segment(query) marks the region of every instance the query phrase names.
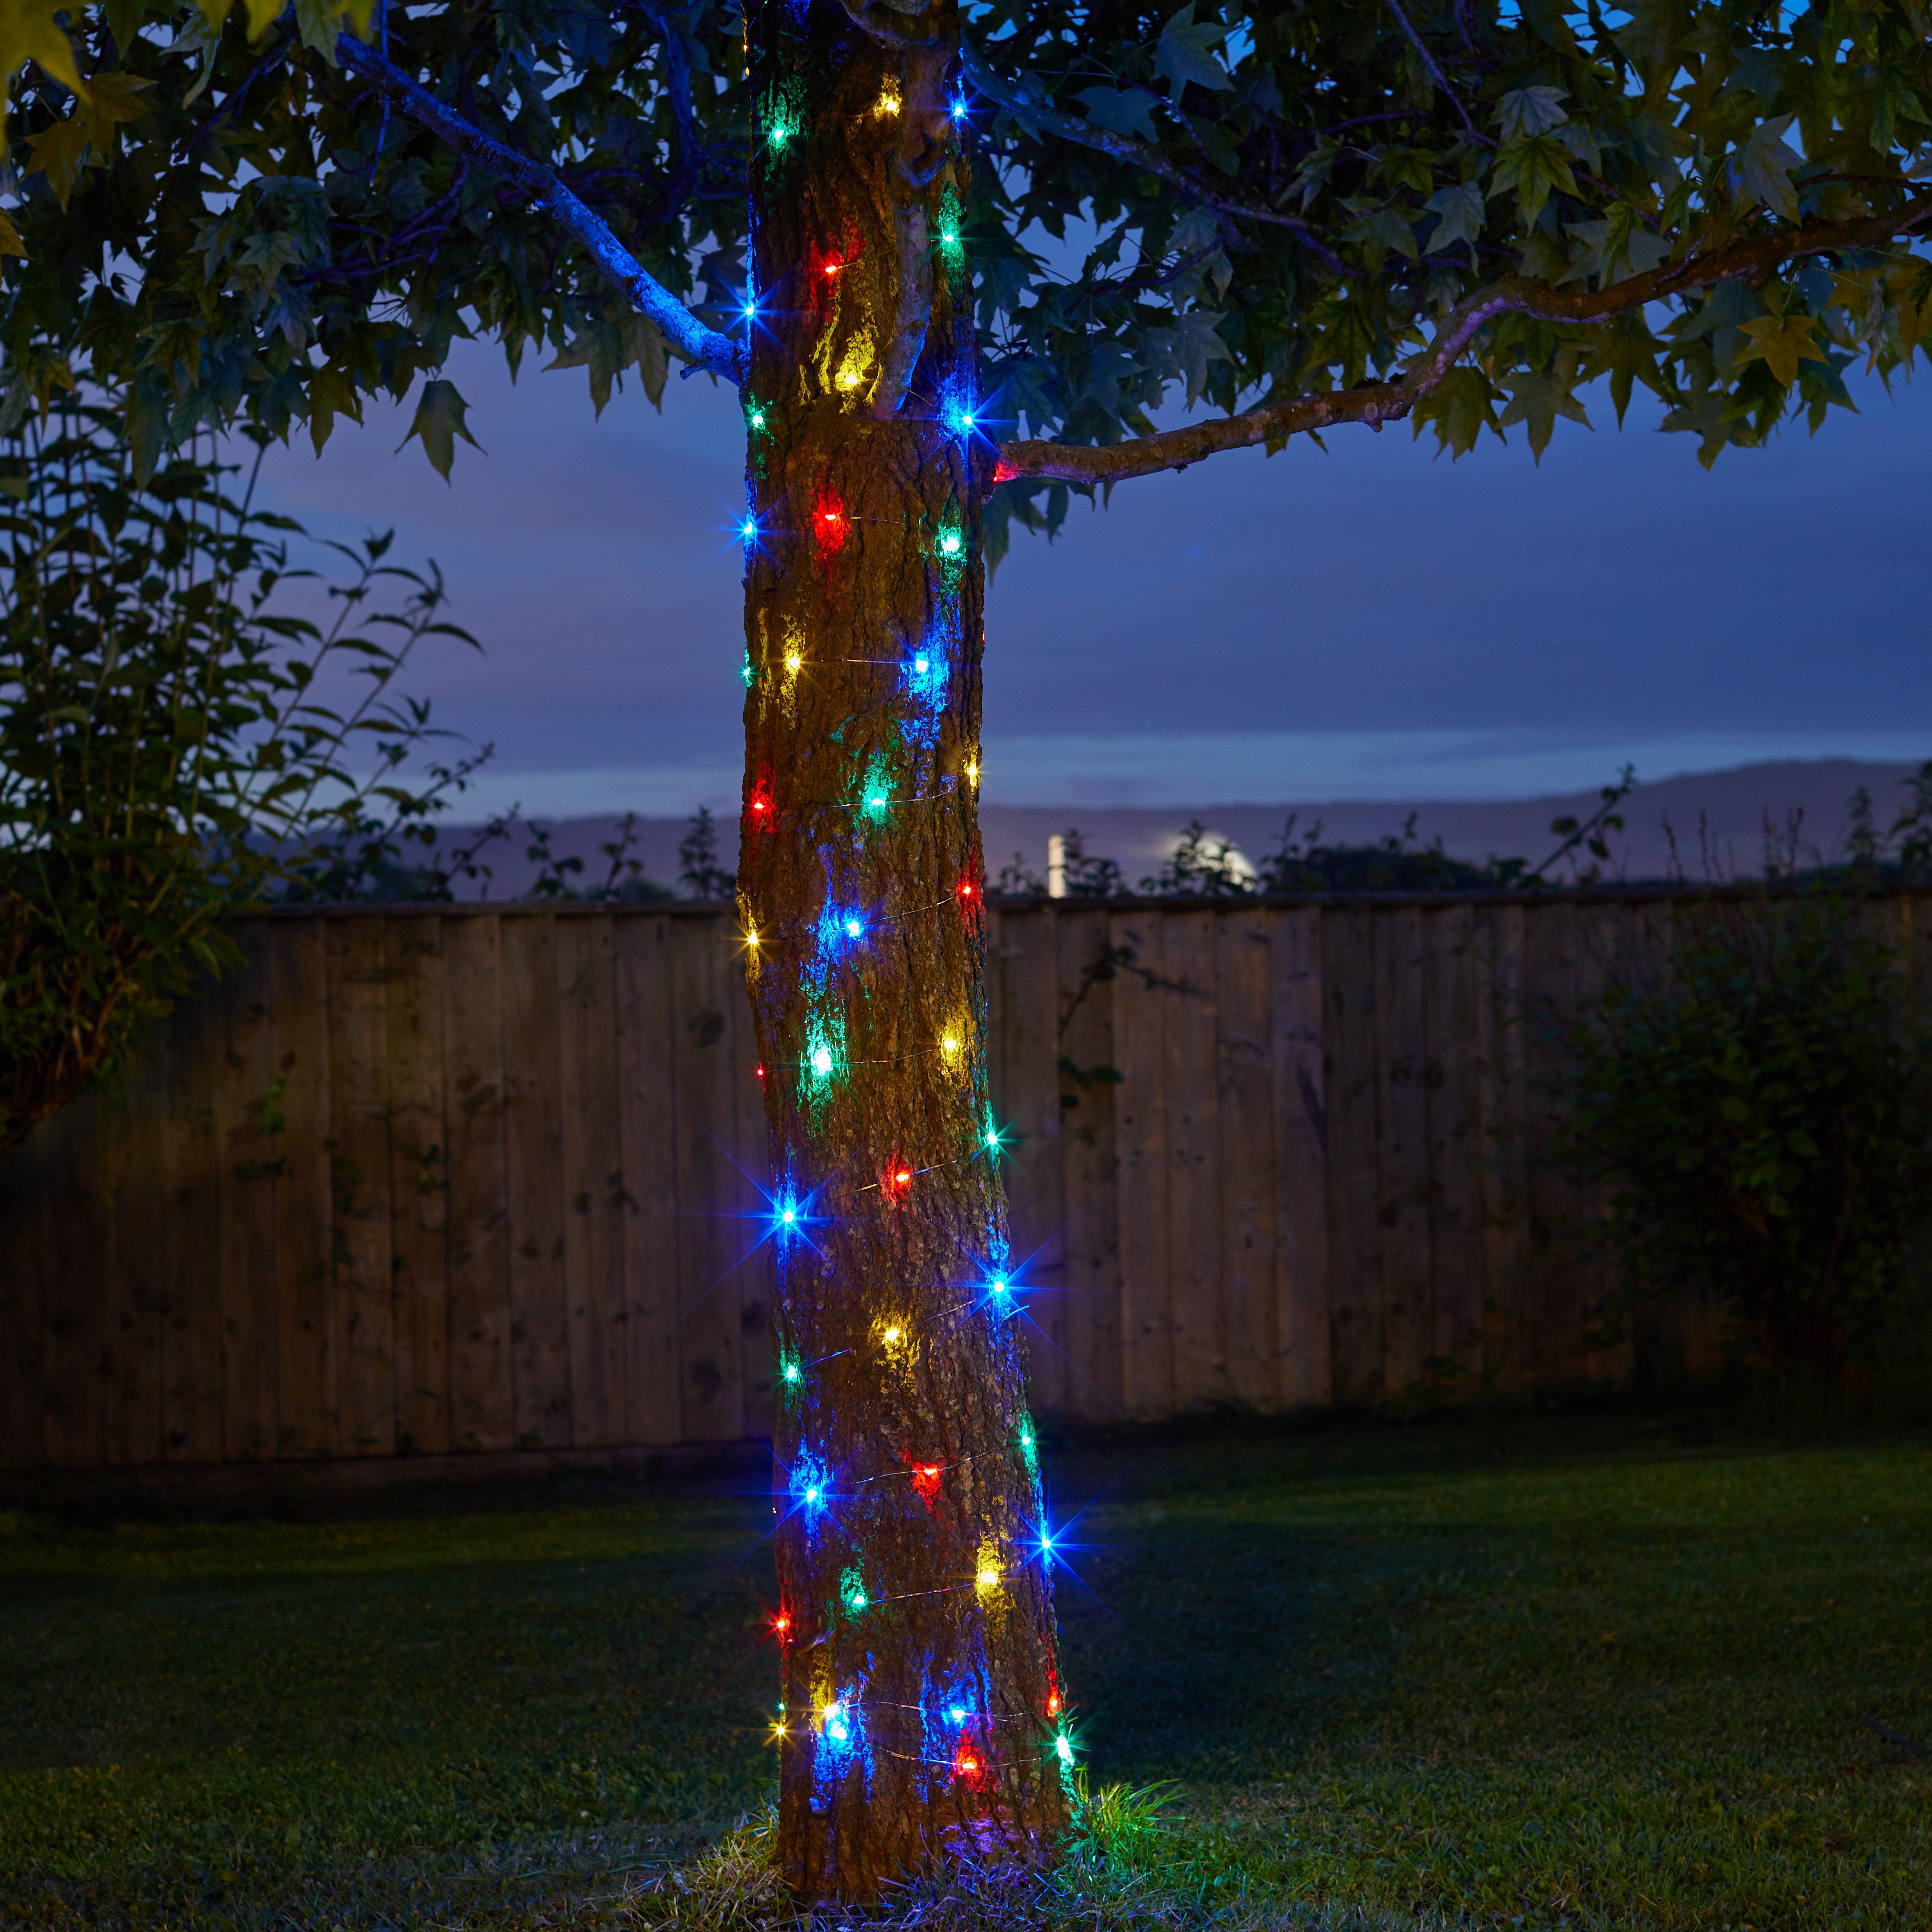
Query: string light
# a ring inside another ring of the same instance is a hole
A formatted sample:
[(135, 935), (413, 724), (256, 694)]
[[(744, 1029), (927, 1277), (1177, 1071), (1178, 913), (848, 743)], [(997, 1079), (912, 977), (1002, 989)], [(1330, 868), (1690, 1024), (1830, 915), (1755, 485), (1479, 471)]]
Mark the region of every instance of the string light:
[(942, 554), (950, 557), (958, 556), (961, 552), (963, 541), (959, 531), (949, 529), (942, 534), (939, 540), (939, 548)]
[(810, 1062), (813, 1072), (822, 1078), (829, 1076), (833, 1069), (833, 1057), (829, 1048), (821, 1045), (813, 1052)]
[(874, 110), (874, 113), (882, 117), (896, 116), (901, 110), (902, 103), (896, 83), (889, 78), (884, 84)]
[(975, 759), (969, 761), (965, 768), (965, 774), (969, 786), (976, 786), (980, 770), (978, 762)]
[[(752, 430), (761, 430), (764, 428), (766, 419), (764, 412), (761, 408), (754, 407), (749, 413), (748, 420)], [(748, 315), (755, 312), (753, 308), (748, 307), (746, 311)]]
[(1071, 1740), (1063, 1729), (1057, 1734), (1054, 1741), (1055, 1752), (1061, 1764), (1071, 1768), (1074, 1762), (1073, 1748)]
[[(755, 951), (759, 946), (759, 937), (755, 926), (748, 926), (746, 933), (746, 942), (748, 947)], [(762, 1075), (763, 1068), (761, 1065), (759, 1068), (759, 1073)]]
[(789, 1385), (797, 1385), (802, 1380), (802, 1369), (796, 1361), (788, 1360), (784, 1362), (782, 1369), (782, 1379)]
[(794, 651), (788, 654), (784, 660), (785, 668), (789, 673), (796, 674), (802, 666), (802, 659), (801, 654)]
[(950, 1061), (958, 1059), (960, 1051), (960, 1042), (957, 1036), (948, 1034), (941, 1041), (941, 1051), (944, 1058)]

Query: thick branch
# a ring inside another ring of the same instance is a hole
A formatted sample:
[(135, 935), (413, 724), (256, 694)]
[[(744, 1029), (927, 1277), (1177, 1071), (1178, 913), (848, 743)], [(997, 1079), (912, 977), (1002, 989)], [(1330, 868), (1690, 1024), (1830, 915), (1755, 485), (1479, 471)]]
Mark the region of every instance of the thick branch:
[(414, 121), (474, 163), (529, 194), (537, 206), (586, 248), (600, 270), (684, 356), (739, 386), (746, 379), (746, 352), (728, 337), (705, 326), (640, 265), (605, 222), (572, 191), (556, 173), (482, 130), (395, 68), (375, 48), (344, 32), (336, 44), (339, 60)]
[(885, 0), (840, 0), (845, 12), (857, 27), (876, 44), (898, 50), (933, 51), (945, 47), (946, 38), (942, 28), (928, 35), (916, 36), (907, 33), (895, 23), (905, 16), (901, 11), (884, 3)]
[(1190, 198), (1235, 218), (1288, 227), (1307, 237), (1318, 233), (1317, 226), (1295, 215), (1220, 190), (1174, 161), (1158, 147), (1021, 97), (989, 68), (970, 47), (962, 42), (958, 55), (962, 71), (971, 86), (1045, 131), (1142, 168), (1178, 188)]
[(1911, 202), (1895, 216), (1876, 215), (1810, 229), (1783, 230), (1665, 265), (1592, 293), (1567, 292), (1526, 277), (1508, 277), (1475, 293), (1452, 311), (1433, 341), (1396, 381), (1370, 383), (1346, 390), (1305, 395), (1244, 412), (1105, 447), (1078, 447), (1027, 440), (1002, 447), (997, 480), (1030, 478), (1102, 485), (1185, 467), (1211, 455), (1354, 422), (1378, 425), (1402, 419), (1447, 376), (1479, 330), (1500, 315), (1514, 311), (1547, 320), (1588, 323), (1604, 321), (1676, 294), (1765, 272), (1802, 257), (1869, 246), (1904, 236), (1932, 220), (1932, 194)]

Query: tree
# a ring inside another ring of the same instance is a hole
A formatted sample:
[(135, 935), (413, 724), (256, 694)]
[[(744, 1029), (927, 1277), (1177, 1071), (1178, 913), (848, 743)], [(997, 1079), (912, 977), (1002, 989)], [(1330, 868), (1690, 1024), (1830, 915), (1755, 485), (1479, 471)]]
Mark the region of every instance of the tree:
[[(1917, 0), (1832, 0), (1798, 14), (1703, 0), (1640, 0), (1629, 12), (1492, 0), (1051, 5), (1031, 0), (539, 0), (343, 11), (337, 0), (75, 8), (66, 41), (42, 0), (8, 14), (23, 182), (4, 327), (14, 409), (84, 374), (118, 387), (142, 461), (200, 422), (328, 433), (375, 392), (418, 395), (412, 432), (446, 474), (466, 406), (438, 369), (466, 332), (586, 369), (598, 407), (630, 371), (656, 402), (673, 359), (738, 387), (746, 414), (746, 762), (738, 891), (770, 1125), (782, 1389), (781, 1861), (797, 1891), (861, 1898), (945, 1843), (1050, 1837), (1066, 1817), (1072, 1742), (1055, 1671), (1049, 1563), (1016, 1334), (1024, 1286), (1008, 1254), (986, 1068), (977, 750), (984, 572), (1012, 518), (1052, 529), (1072, 493), (1303, 433), (1412, 417), (1454, 452), (1520, 423), (1536, 454), (1600, 377), (1620, 417), (1641, 383), (1712, 458), (1801, 409), (1816, 426), (1858, 359), (1882, 375), (1910, 362), (1932, 301), (1926, 263), (1900, 244), (1932, 217), (1922, 148), (1932, 74)], [(1174, 395), (1206, 413), (1161, 429), (1154, 412)]]

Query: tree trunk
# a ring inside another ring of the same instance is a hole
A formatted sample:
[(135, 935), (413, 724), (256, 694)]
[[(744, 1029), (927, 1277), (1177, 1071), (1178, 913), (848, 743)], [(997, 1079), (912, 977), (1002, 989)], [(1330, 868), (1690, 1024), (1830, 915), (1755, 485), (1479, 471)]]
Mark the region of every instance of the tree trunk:
[(889, 18), (916, 49), (877, 45), (834, 0), (753, 0), (747, 18), (753, 96), (752, 376), (748, 386), (747, 759), (739, 880), (776, 1187), (772, 1231), (782, 1405), (776, 1449), (782, 1682), (779, 1861), (798, 1894), (863, 1900), (956, 1845), (1022, 1849), (1047, 1842), (1066, 1818), (1070, 1759), (1056, 1667), (1048, 1551), (1018, 1343), (1024, 1284), (1010, 1278), (999, 1147), (988, 1088), (983, 883), (976, 807), (983, 585), (978, 511), (994, 451), (975, 428), (970, 287), (960, 233), (968, 166), (948, 86), (956, 5)]

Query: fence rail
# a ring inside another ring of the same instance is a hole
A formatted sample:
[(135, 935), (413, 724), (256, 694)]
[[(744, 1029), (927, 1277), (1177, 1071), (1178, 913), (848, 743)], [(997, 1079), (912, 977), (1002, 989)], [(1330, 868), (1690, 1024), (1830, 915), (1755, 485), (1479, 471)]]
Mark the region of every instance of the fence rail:
[[(772, 1407), (769, 1282), (756, 1243), (765, 1143), (751, 1029), (728, 916), (698, 911), (460, 908), (270, 915), (236, 929), (247, 964), (175, 1011), (117, 1093), (74, 1104), (0, 1164), (0, 1468), (86, 1468), (728, 1442), (763, 1432)], [(1546, 1150), (1558, 1020), (1606, 981), (1664, 969), (1680, 901), (1630, 898), (1135, 906), (1017, 902), (988, 908), (994, 1094), (1008, 1119), (1015, 1254), (1028, 1257), (1035, 1406), (1082, 1421), (1161, 1417), (1222, 1402), (1268, 1409), (1625, 1381), (1649, 1362), (1713, 1367), (1722, 1338), (1710, 1308), (1676, 1303), (1612, 1347), (1592, 1339), (1610, 1265), (1581, 1238), (1594, 1203)], [(1914, 993), (1932, 976), (1932, 902), (1900, 895), (1874, 912), (1902, 943)]]

